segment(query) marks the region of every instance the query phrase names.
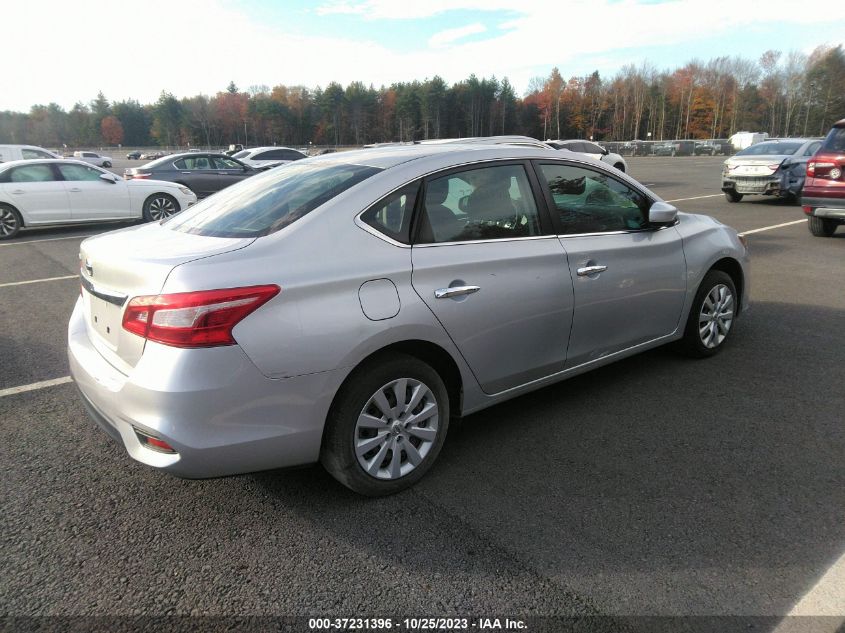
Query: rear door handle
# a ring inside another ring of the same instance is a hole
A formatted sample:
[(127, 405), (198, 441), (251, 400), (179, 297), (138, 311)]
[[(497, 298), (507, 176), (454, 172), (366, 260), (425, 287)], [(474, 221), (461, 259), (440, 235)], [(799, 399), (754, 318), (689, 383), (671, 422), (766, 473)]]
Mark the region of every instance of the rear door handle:
[(601, 265), (593, 265), (589, 266), (583, 267), (577, 269), (577, 276), (587, 276), (603, 272), (607, 270), (607, 266)]
[(11, 192), (14, 194), (23, 194), (26, 192), (23, 190), (18, 189)]
[(453, 287), (443, 288), (435, 290), (435, 298), (439, 299), (448, 298), (453, 298), (459, 296), (468, 295), (477, 292), (481, 289), (479, 286), (457, 286)]
[(76, 188), (70, 188), (69, 191), (72, 192), (80, 192), (83, 190), (80, 188)]

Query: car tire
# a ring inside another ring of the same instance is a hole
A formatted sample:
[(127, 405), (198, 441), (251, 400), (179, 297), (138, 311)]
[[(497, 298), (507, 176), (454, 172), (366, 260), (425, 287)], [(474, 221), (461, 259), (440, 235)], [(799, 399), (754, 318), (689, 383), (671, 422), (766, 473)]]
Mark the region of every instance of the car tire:
[[(431, 468), (443, 445), (449, 426), (449, 396), (443, 380), (431, 366), (414, 357), (403, 354), (390, 354), (378, 357), (355, 370), (338, 393), (327, 417), (320, 458), (325, 469), (342, 484), (360, 494), (373, 497), (393, 494), (412, 486)], [(413, 426), (414, 417), (425, 414), (417, 426)], [(399, 404), (400, 390), (405, 404)]]
[(674, 150), (671, 151), (671, 156), (674, 157), (676, 156), (676, 151)]
[(683, 338), (678, 341), (677, 349), (688, 356), (699, 358), (709, 357), (717, 353), (723, 348), (733, 329), (739, 301), (735, 285), (729, 274), (719, 270), (710, 270), (703, 279), (694, 298), (686, 324)]
[(4, 205), (0, 204), (0, 240), (10, 239), (16, 236), (23, 224), (20, 213), (14, 208), (8, 205)]
[(615, 168), (621, 172), (625, 173), (625, 169), (624, 164), (620, 163), (618, 163), (614, 165)]
[(112, 163), (107, 161), (103, 163), (103, 167), (106, 168), (110, 168), (112, 167)]
[(725, 191), (725, 197), (727, 201), (731, 203), (735, 203), (740, 202), (743, 198), (743, 194), (738, 193), (735, 191), (731, 190), (729, 191)]
[(159, 221), (166, 219), (177, 213), (181, 210), (178, 202), (173, 196), (163, 193), (155, 193), (147, 198), (143, 206), (143, 218), (146, 222)]
[(838, 224), (835, 220), (813, 216), (808, 216), (808, 229), (815, 237), (831, 237), (835, 232)]

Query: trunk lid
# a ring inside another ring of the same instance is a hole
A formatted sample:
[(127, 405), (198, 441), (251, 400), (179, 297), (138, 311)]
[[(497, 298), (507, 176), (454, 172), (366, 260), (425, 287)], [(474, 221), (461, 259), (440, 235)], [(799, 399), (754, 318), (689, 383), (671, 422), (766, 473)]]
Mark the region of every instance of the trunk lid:
[(185, 263), (243, 248), (253, 242), (254, 238), (225, 238), (198, 236), (169, 229), (156, 223), (120, 230), (85, 240), (80, 247), (80, 267), (81, 293), (89, 338), (105, 359), (122, 373), (127, 374), (141, 358), (146, 340), (122, 328), (122, 317), (126, 304), (132, 297), (159, 294), (172, 269)]
[(725, 161), (729, 174), (733, 176), (767, 176), (777, 171), (777, 168), (771, 169), (772, 164), (778, 166), (789, 156), (783, 155), (762, 155), (764, 156), (742, 157), (733, 157)]

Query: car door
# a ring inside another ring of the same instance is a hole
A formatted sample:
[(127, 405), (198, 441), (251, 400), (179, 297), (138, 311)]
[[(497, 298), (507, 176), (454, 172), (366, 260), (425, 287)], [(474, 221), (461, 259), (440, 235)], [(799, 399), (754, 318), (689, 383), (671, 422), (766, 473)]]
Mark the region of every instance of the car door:
[(68, 194), (71, 210), (71, 219), (76, 220), (98, 220), (128, 218), (131, 214), (127, 182), (120, 180), (104, 180), (101, 176), (107, 173), (95, 167), (76, 163), (57, 163), (56, 166), (64, 180), (64, 187)]
[(238, 182), (254, 174), (254, 170), (231, 158), (215, 157), (213, 159), (218, 172), (219, 181), (219, 188), (222, 189)]
[(1, 185), (7, 198), (21, 213), (25, 224), (33, 224), (66, 221), (72, 217), (67, 193), (54, 168), (52, 163), (35, 163), (15, 167), (5, 172)]
[(199, 199), (219, 191), (221, 187), (220, 177), (212, 156), (204, 155), (184, 157), (173, 162), (173, 166), (177, 171), (172, 180), (182, 183), (194, 192)]
[(416, 236), (412, 249), (412, 283), (416, 292), (436, 316), (462, 354), (485, 392), (493, 394), (559, 372), (564, 368), (572, 311), (572, 285), (564, 252), (541, 205), (537, 205), (530, 182), (533, 177), (526, 164), (520, 162), (496, 163), (461, 169), (426, 179), (419, 207)]
[(681, 237), (673, 226), (651, 227), (647, 221), (649, 201), (644, 194), (632, 186), (597, 168), (558, 162), (537, 162), (537, 171), (559, 232), (560, 241), (566, 251), (574, 289), (574, 312), (567, 356), (567, 367), (573, 367), (673, 333), (680, 324), (686, 290), (686, 266)]

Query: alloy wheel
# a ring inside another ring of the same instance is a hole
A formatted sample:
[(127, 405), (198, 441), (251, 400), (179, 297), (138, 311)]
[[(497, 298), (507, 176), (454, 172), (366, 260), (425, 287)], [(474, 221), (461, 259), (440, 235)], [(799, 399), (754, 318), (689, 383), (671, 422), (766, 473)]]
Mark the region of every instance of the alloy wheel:
[(710, 290), (702, 304), (699, 317), (699, 336), (705, 347), (711, 349), (718, 347), (725, 339), (732, 325), (734, 313), (734, 296), (729, 287), (724, 284), (718, 284)]
[(149, 213), (152, 220), (157, 221), (167, 218), (175, 214), (177, 211), (175, 203), (169, 198), (163, 196), (154, 198), (149, 205)]
[(5, 236), (13, 235), (18, 230), (18, 221), (14, 213), (10, 209), (4, 208), (0, 208), (0, 235)]
[(432, 390), (421, 381), (410, 378), (401, 378), (392, 381), (379, 388), (369, 399), (359, 415), (354, 432), (354, 442), (356, 457), (361, 468), (372, 477), (384, 480), (395, 480), (411, 472), (422, 462), (433, 446), (438, 432), (438, 405)]

